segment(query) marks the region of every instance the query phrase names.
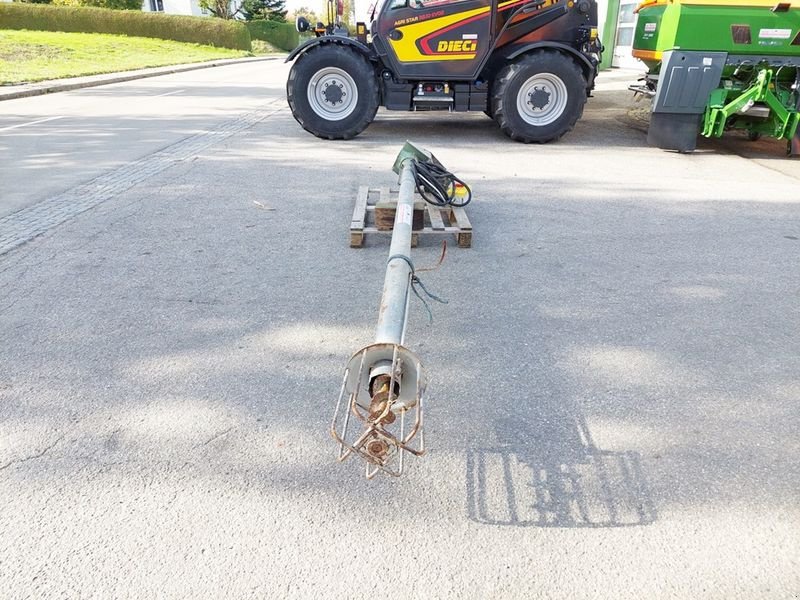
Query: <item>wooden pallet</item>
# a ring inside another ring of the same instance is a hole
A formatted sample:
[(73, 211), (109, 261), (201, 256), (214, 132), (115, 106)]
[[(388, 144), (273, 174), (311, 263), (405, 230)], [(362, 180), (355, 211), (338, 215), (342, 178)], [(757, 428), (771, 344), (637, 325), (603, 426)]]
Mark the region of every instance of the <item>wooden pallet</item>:
[[(423, 201), (424, 207), (424, 226), (412, 233), (412, 247), (417, 247), (420, 235), (444, 235), (455, 234), (458, 246), (464, 248), (471, 248), (472, 236), (472, 227), (464, 208), (458, 207), (437, 207)], [(363, 247), (365, 234), (369, 233), (392, 234), (391, 229), (380, 229), (376, 226), (375, 211), (377, 204), (384, 204), (388, 202), (397, 202), (398, 189), (382, 188), (369, 188), (365, 186), (360, 186), (350, 227), (350, 247)], [(415, 204), (421, 201), (419, 195), (415, 194)]]

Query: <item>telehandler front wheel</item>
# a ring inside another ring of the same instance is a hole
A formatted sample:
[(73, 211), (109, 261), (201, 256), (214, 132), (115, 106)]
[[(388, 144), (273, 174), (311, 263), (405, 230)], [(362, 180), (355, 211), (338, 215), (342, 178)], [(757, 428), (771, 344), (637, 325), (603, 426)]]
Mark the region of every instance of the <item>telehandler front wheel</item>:
[(287, 100), (294, 117), (304, 129), (319, 137), (327, 139), (350, 139), (362, 132), (373, 120), (378, 108), (378, 87), (375, 72), (367, 58), (351, 48), (334, 43), (326, 43), (310, 49), (299, 57), (291, 68), (287, 84)]
[(537, 50), (506, 66), (500, 71), (493, 87), (491, 99), (492, 112), (502, 131), (515, 140), (527, 143), (543, 143), (556, 140), (572, 129), (582, 114), (587, 95), (586, 84), (582, 70), (574, 60), (557, 51)]

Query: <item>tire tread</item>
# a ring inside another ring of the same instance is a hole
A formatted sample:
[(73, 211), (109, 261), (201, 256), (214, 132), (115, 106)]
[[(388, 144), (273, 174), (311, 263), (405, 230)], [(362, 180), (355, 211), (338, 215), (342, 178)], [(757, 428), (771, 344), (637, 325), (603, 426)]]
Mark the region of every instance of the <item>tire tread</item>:
[[(313, 47), (297, 58), (290, 71), (286, 86), (288, 104), (295, 120), (308, 132), (322, 139), (335, 140), (345, 140), (353, 138), (362, 132), (374, 119), (379, 105), (377, 81), (372, 66), (366, 57), (349, 47), (333, 43), (328, 43)], [(357, 105), (355, 112), (339, 122), (328, 121), (318, 116), (309, 105), (306, 96), (307, 91), (303, 86), (303, 81), (310, 78), (320, 67), (314, 65), (326, 58), (330, 63), (341, 67), (337, 61), (356, 59), (353, 65), (356, 72), (349, 72), (358, 86), (359, 98), (359, 105), (363, 106), (360, 113)], [(365, 103), (360, 102), (363, 95)]]
[[(553, 57), (559, 57), (565, 67), (571, 70), (573, 75), (585, 81), (584, 74), (576, 62), (559, 52), (544, 49), (540, 49), (524, 55), (520, 59), (508, 64), (500, 70), (492, 88), (490, 101), (492, 114), (503, 132), (513, 140), (525, 143), (546, 143), (558, 140), (564, 135), (572, 130), (582, 114), (586, 100), (586, 94), (580, 95), (577, 108), (572, 111), (565, 126), (549, 135), (533, 135), (529, 132), (520, 130), (513, 122), (508, 110), (503, 100), (508, 96), (508, 89), (514, 82), (519, 73), (529, 66), (549, 60)], [(513, 98), (513, 106), (516, 106), (516, 98)]]

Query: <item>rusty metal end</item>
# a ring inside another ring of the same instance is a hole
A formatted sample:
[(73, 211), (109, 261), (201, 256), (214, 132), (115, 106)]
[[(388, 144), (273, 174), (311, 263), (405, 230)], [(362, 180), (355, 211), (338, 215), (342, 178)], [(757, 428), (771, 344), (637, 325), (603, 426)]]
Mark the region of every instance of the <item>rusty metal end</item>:
[(395, 398), (392, 394), (391, 398), (387, 389), (389, 385), (374, 394), (371, 401), (369, 409), (369, 421), (374, 423), (391, 424), (395, 421), (395, 416), (391, 409), (391, 405)]
[(399, 374), (394, 379), (394, 383), (392, 384), (393, 379), (390, 373), (381, 373), (372, 378), (369, 383), (368, 389), (370, 396), (374, 396), (378, 392), (388, 391), (391, 385), (393, 388), (394, 395), (398, 396), (400, 392), (400, 387)]
[(373, 457), (377, 459), (383, 459), (387, 455), (389, 451), (389, 447), (388, 443), (381, 439), (373, 439), (366, 444), (366, 451)]
[(348, 363), (331, 424), (331, 433), (339, 447), (336, 459), (341, 462), (352, 456), (357, 456), (366, 462), (366, 475), (369, 480), (379, 472), (396, 477), (403, 473), (405, 453), (417, 456), (424, 454), (424, 441), (422, 425), (423, 397), (426, 380), (422, 366), (412, 353), (400, 345), (382, 342), (369, 346), (354, 354)]

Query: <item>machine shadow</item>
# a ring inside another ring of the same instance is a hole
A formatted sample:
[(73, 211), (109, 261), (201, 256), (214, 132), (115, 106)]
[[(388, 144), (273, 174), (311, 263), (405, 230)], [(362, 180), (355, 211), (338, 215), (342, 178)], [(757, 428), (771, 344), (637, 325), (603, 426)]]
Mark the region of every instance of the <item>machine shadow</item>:
[(493, 446), (468, 448), (466, 458), (466, 482), (468, 518), (474, 522), (490, 525), (526, 527), (597, 528), (649, 525), (654, 522), (657, 516), (637, 451), (613, 452), (596, 448), (583, 415), (559, 414), (536, 420), (529, 418), (504, 418), (494, 422), (498, 442)]

